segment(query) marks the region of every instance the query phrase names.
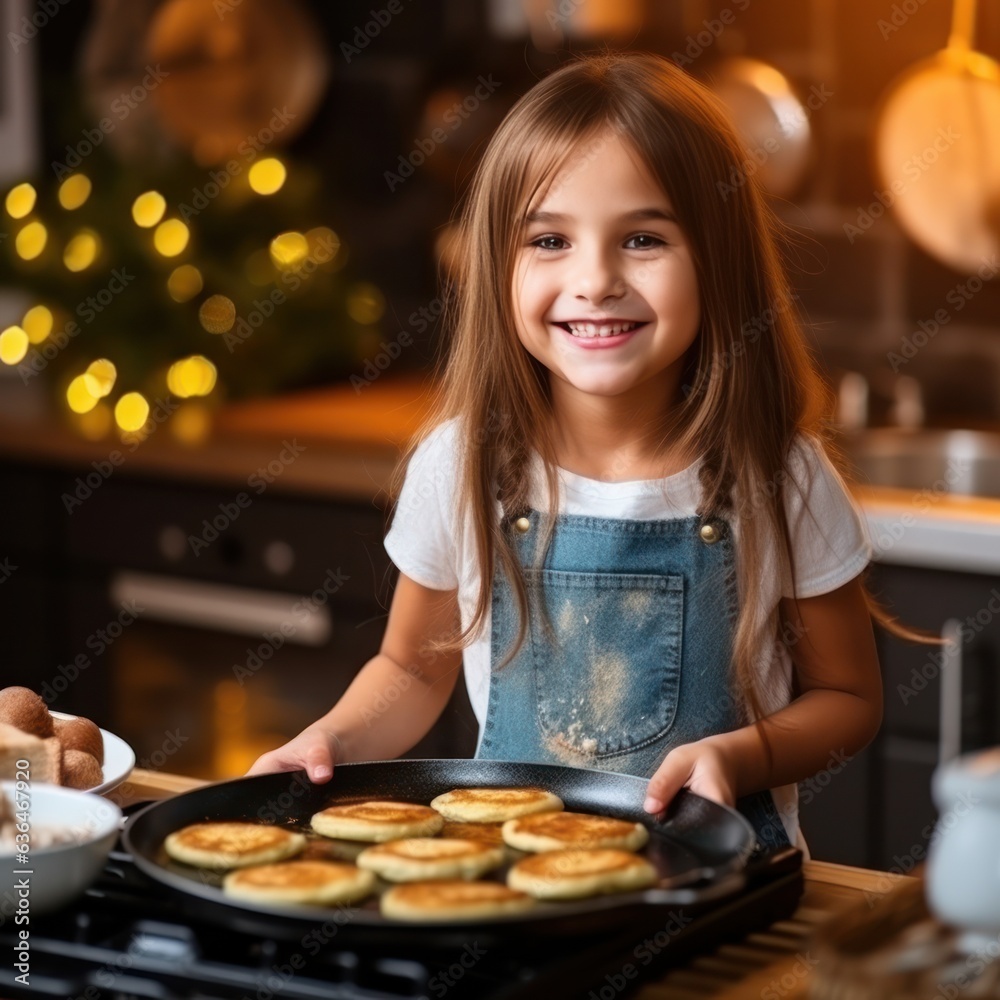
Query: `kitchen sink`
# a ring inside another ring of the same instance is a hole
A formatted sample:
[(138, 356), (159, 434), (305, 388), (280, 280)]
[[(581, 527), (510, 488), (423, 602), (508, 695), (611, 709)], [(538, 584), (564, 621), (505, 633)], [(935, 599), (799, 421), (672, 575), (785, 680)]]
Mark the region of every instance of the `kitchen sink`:
[(988, 431), (933, 429), (874, 428), (843, 435), (841, 442), (845, 455), (853, 466), (859, 482), (880, 486), (1000, 498), (1000, 434)]

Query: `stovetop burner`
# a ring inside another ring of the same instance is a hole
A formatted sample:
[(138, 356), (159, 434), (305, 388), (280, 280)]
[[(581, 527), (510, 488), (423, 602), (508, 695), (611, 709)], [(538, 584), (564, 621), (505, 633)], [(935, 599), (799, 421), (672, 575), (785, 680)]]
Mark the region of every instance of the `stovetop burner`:
[[(644, 926), (637, 922), (565, 941), (547, 938), (527, 947), (522, 938), (509, 948), (477, 941), (474, 927), (463, 947), (410, 948), (397, 936), (388, 947), (352, 937), (349, 909), (310, 929), (297, 941), (277, 941), (219, 924), (217, 915), (199, 913), (198, 905), (143, 876), (127, 852), (114, 850), (99, 880), (75, 903), (57, 913), (31, 920), (29, 988), (14, 983), (11, 960), (4, 961), (2, 998), (41, 996), (87, 1000), (131, 1000), (135, 998), (201, 1000), (374, 1000), (445, 997), (455, 1000), (538, 1000), (621, 997), (694, 955), (793, 914), (802, 891), (801, 853), (793, 848), (752, 857), (747, 867), (748, 885), (741, 894), (696, 913), (682, 907), (652, 914)], [(12, 956), (16, 930), (10, 920), (0, 926), (0, 951)]]

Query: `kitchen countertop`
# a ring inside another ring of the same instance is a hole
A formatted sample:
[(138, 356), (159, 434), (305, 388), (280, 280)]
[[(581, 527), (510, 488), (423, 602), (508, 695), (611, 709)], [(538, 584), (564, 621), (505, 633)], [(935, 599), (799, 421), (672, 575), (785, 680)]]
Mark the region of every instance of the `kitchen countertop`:
[[(636, 995), (636, 1000), (760, 1000), (764, 996), (779, 996), (786, 1000), (807, 1000), (812, 978), (812, 958), (809, 951), (811, 934), (835, 914), (861, 899), (881, 896), (900, 883), (904, 876), (809, 860), (804, 863), (805, 891), (791, 919), (774, 923), (764, 931), (748, 935), (743, 941), (723, 946), (667, 973), (660, 981), (644, 986)], [(145, 799), (161, 799), (205, 784), (202, 780), (136, 768), (124, 784), (107, 796), (122, 805)]]
[[(236, 488), (280, 455), (289, 442), (300, 451), (268, 488), (278, 492), (387, 504), (390, 477), (402, 450), (427, 413), (430, 400), (425, 376), (385, 377), (358, 390), (344, 384), (277, 397), (230, 404), (216, 411), (210, 435), (197, 446), (180, 443), (167, 426), (156, 426), (147, 439), (132, 447), (112, 437), (88, 442), (57, 417), (21, 421), (8, 413), (0, 418), (0, 456), (83, 471), (92, 463), (106, 463), (114, 451), (120, 453), (113, 467), (144, 476)], [(1000, 500), (962, 496), (925, 489), (915, 491), (858, 485), (852, 489), (866, 518), (878, 561), (1000, 575)]]

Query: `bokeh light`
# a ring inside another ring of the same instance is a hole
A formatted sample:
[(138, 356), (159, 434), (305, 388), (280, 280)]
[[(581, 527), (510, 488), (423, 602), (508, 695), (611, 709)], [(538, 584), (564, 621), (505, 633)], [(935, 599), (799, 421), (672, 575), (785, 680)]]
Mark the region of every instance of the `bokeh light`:
[(272, 157), (267, 157), (253, 164), (248, 175), (251, 188), (257, 193), (263, 195), (271, 195), (280, 190), (286, 180), (287, 174), (285, 166), (279, 159)]
[(9, 191), (5, 200), (5, 207), (7, 212), (12, 218), (19, 219), (28, 215), (34, 207), (38, 196), (33, 186), (28, 183), (23, 183), (16, 186)]
[(206, 439), (211, 429), (211, 414), (208, 408), (202, 402), (192, 400), (184, 403), (177, 409), (170, 422), (170, 428), (175, 438), (187, 445), (198, 445)]
[(117, 375), (116, 366), (108, 359), (102, 358), (94, 361), (87, 367), (87, 374), (95, 380), (97, 388), (95, 393), (99, 397), (105, 397), (110, 393), (114, 385)]
[(217, 370), (214, 364), (202, 355), (195, 355), (175, 362), (170, 368), (167, 375), (167, 384), (170, 391), (180, 398), (189, 398), (193, 396), (203, 396), (209, 394), (215, 386), (217, 379)]
[(131, 212), (134, 221), (141, 227), (150, 228), (158, 224), (162, 219), (166, 209), (166, 200), (159, 192), (152, 190), (139, 195), (133, 203)]
[(138, 392), (129, 392), (122, 396), (115, 405), (114, 413), (116, 424), (122, 431), (131, 432), (136, 432), (143, 428), (148, 418), (149, 412), (149, 405), (144, 396)]
[(85, 229), (76, 234), (67, 245), (63, 254), (64, 263), (68, 270), (75, 272), (83, 271), (92, 265), (100, 252), (101, 244), (99, 236), (93, 230)]
[(178, 256), (188, 245), (190, 234), (188, 227), (179, 219), (168, 219), (158, 225), (154, 233), (154, 245), (159, 253), (166, 257)]
[(173, 300), (179, 303), (186, 302), (198, 295), (203, 289), (203, 280), (202, 275), (198, 268), (189, 264), (184, 264), (174, 269), (168, 278), (167, 283), (168, 292)]
[(89, 178), (83, 174), (73, 174), (63, 181), (58, 190), (58, 199), (61, 206), (67, 210), (74, 210), (82, 206), (90, 196), (92, 189), (92, 184)]
[(98, 380), (92, 375), (86, 373), (77, 376), (70, 382), (66, 393), (68, 405), (72, 411), (78, 414), (83, 414), (88, 412), (96, 406), (102, 394)]
[(356, 322), (366, 325), (372, 324), (378, 321), (384, 313), (385, 307), (385, 300), (380, 290), (375, 286), (369, 283), (358, 283), (349, 292), (346, 303), (347, 312)]
[(27, 334), (20, 326), (14, 325), (6, 328), (0, 335), (0, 361), (9, 365), (14, 365), (19, 363), (27, 353), (29, 342)]
[(233, 327), (236, 317), (236, 307), (232, 300), (221, 294), (211, 296), (203, 302), (199, 309), (199, 320), (203, 328), (209, 333), (220, 334), (227, 332)]
[(269, 251), (272, 260), (279, 269), (287, 271), (296, 269), (304, 262), (309, 252), (308, 242), (303, 234), (299, 232), (291, 231), (280, 234), (271, 241)]
[(33, 221), (24, 226), (17, 234), (15, 241), (16, 252), (23, 260), (31, 260), (37, 258), (43, 251), (47, 243), (48, 235), (46, 227), (38, 221)]
[(25, 313), (21, 325), (26, 332), (30, 343), (35, 344), (43, 343), (51, 333), (54, 323), (54, 318), (50, 309), (43, 305), (38, 305), (31, 308)]

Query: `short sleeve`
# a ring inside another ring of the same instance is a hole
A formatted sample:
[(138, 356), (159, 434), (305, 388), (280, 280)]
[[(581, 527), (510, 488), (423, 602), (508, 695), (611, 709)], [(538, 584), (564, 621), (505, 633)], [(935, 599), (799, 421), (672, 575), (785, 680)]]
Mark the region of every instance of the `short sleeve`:
[[(838, 588), (859, 574), (871, 559), (873, 550), (867, 532), (863, 515), (819, 440), (801, 435), (792, 446), (788, 463), (789, 479), (785, 486), (785, 504), (795, 568), (795, 596), (802, 598), (820, 595)], [(791, 583), (787, 578), (782, 588), (782, 596), (793, 597)]]
[(455, 522), (458, 453), (457, 422), (453, 420), (439, 425), (419, 444), (411, 457), (392, 522), (384, 540), (385, 550), (400, 571), (418, 583), (432, 589), (451, 590), (459, 586)]

